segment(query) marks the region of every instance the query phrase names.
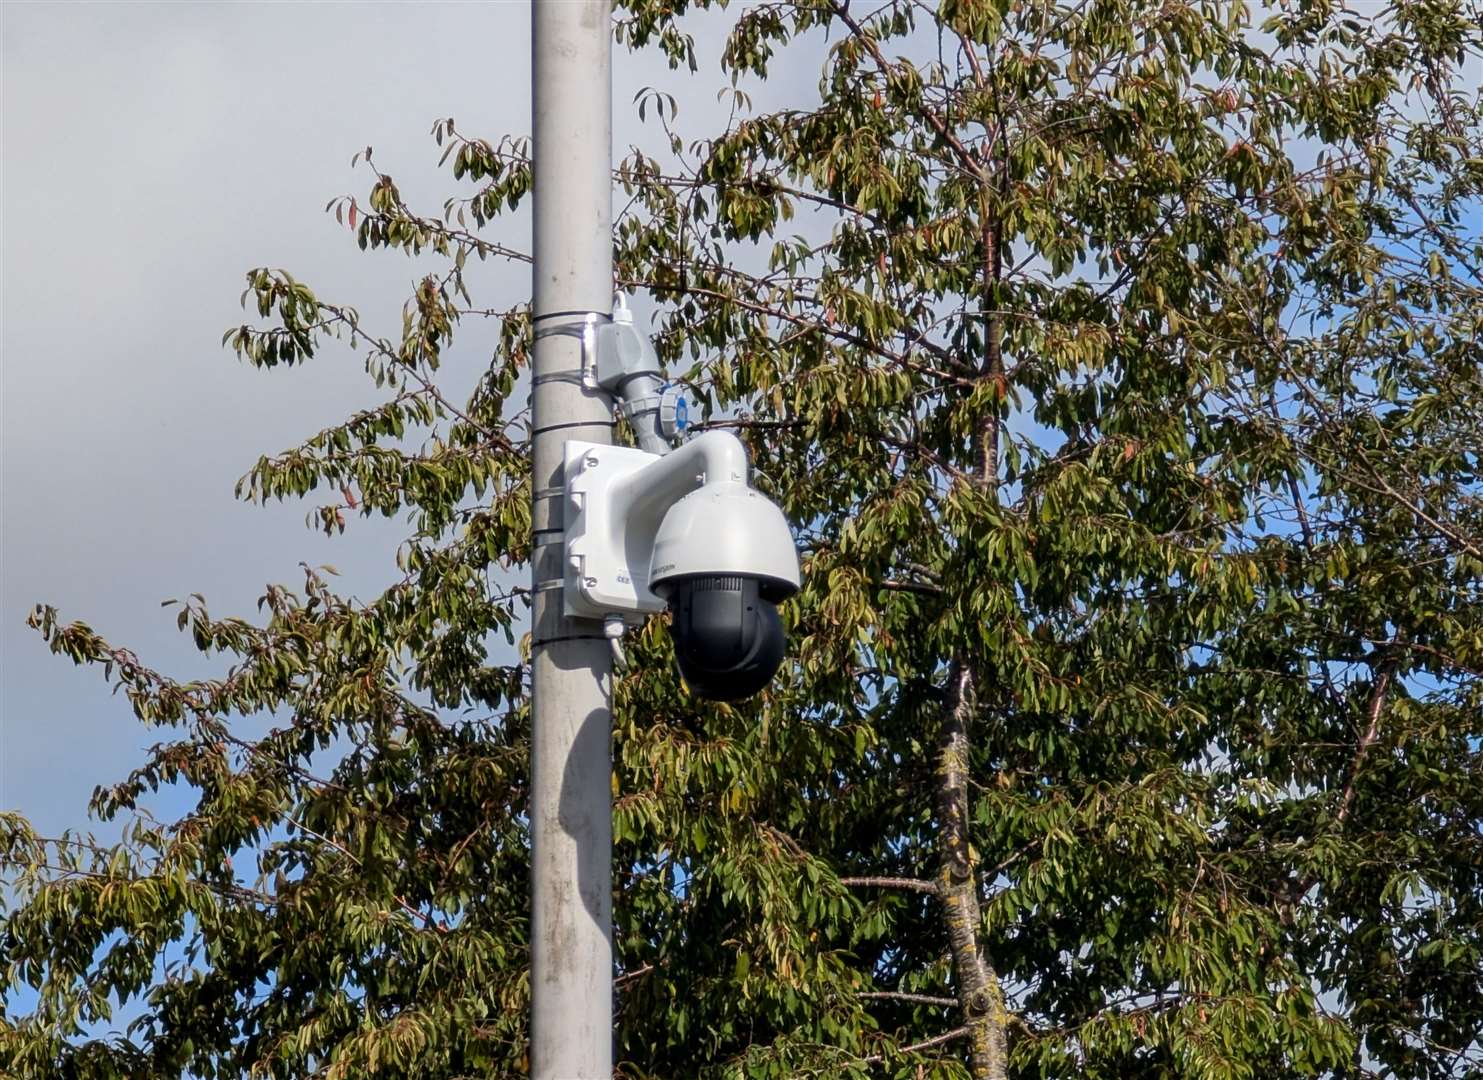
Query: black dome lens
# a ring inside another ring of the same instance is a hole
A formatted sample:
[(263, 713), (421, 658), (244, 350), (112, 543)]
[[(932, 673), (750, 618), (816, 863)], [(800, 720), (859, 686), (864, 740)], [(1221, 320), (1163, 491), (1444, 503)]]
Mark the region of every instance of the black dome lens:
[(672, 633), (681, 674), (697, 697), (714, 700), (737, 700), (753, 696), (769, 682), (781, 663), (784, 651), (784, 630), (775, 604), (762, 596), (759, 579), (733, 575), (698, 575), (664, 582), (664, 592), (672, 614)]

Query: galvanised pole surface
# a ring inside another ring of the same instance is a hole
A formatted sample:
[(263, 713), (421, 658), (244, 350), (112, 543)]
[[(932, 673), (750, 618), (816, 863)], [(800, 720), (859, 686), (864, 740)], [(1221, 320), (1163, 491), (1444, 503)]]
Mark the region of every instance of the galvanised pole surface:
[(533, 319), (532, 458), (533, 462), (532, 789), (531, 1069), (534, 1080), (611, 1080), (612, 1054), (610, 650), (599, 621), (564, 618), (562, 611), (563, 543), (562, 470), (564, 441), (611, 442), (613, 425), (611, 408), (602, 394), (582, 386), (580, 325), (586, 312), (610, 313), (613, 296), (611, 229), (611, 13), (609, 0), (533, 0)]

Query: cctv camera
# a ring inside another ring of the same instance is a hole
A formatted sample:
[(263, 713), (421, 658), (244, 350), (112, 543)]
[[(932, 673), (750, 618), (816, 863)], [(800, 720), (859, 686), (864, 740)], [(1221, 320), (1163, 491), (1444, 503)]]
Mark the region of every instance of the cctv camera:
[(672, 617), (671, 628), (679, 670), (693, 693), (704, 699), (732, 701), (750, 697), (767, 685), (782, 661), (786, 636), (776, 605), (761, 596), (758, 580), (734, 575), (697, 575), (667, 582), (659, 592), (668, 600)]
[(776, 605), (798, 590), (798, 556), (780, 508), (742, 482), (707, 484), (679, 501), (665, 515), (655, 537), (649, 587), (668, 603), (678, 666), (687, 684), (698, 697), (717, 700), (736, 700), (752, 696), (768, 683), (782, 661), (785, 635)]
[(798, 558), (785, 517), (777, 506), (746, 483), (748, 467), (744, 446), (730, 433), (708, 432), (662, 457), (629, 448), (567, 443), (566, 486), (572, 513), (567, 540), (566, 611), (573, 616), (602, 618), (669, 610), (680, 671), (697, 697), (733, 701), (753, 695), (768, 683), (782, 661), (784, 640), (777, 604), (799, 590)]

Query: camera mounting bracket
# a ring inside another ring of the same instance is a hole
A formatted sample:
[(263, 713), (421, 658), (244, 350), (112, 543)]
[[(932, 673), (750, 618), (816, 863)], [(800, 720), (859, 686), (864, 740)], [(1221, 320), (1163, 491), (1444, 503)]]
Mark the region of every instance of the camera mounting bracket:
[(616, 480), (634, 473), (661, 459), (659, 455), (628, 447), (571, 441), (565, 443), (566, 542), (565, 551), (564, 611), (570, 617), (603, 618), (620, 613), (629, 624), (641, 622), (645, 614), (663, 611), (666, 603), (648, 589), (649, 556), (658, 519), (647, 530), (647, 537), (625, 538), (631, 523), (619, 520), (613, 495)]

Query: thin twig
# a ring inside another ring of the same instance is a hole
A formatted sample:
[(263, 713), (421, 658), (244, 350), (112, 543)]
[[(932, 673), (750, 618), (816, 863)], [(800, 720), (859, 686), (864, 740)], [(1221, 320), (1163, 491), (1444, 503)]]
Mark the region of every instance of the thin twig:
[[(321, 841), (350, 859), (357, 867), (364, 867), (363, 862), (347, 848), (331, 838), (308, 827), (294, 818), (285, 816), (285, 821), (305, 834)], [(447, 928), (413, 906), (400, 896), (393, 894), (391, 898), (406, 912), (425, 926), (446, 934)]]
[(628, 982), (635, 980), (654, 970), (654, 964), (650, 963), (616, 977), (614, 980), (614, 986), (617, 987), (621, 986)]
[[(950, 1042), (970, 1034), (970, 1027), (964, 1026), (918, 1043), (899, 1048), (896, 1053), (902, 1055)], [(885, 1060), (885, 1055), (873, 1055), (863, 1059), (865, 1063), (879, 1063)]]
[(904, 581), (893, 579), (884, 579), (878, 582), (878, 587), (888, 591), (920, 593), (926, 595), (940, 595), (944, 592), (940, 587), (927, 583)]
[(871, 991), (858, 994), (861, 999), (881, 999), (900, 1000), (942, 1007), (957, 1007), (959, 1003), (955, 998), (911, 993), (896, 991)]
[(939, 891), (938, 885), (932, 881), (912, 878), (881, 876), (859, 876), (838, 878), (840, 885), (851, 886), (893, 888), (919, 892), (933, 895), (937, 895)]

